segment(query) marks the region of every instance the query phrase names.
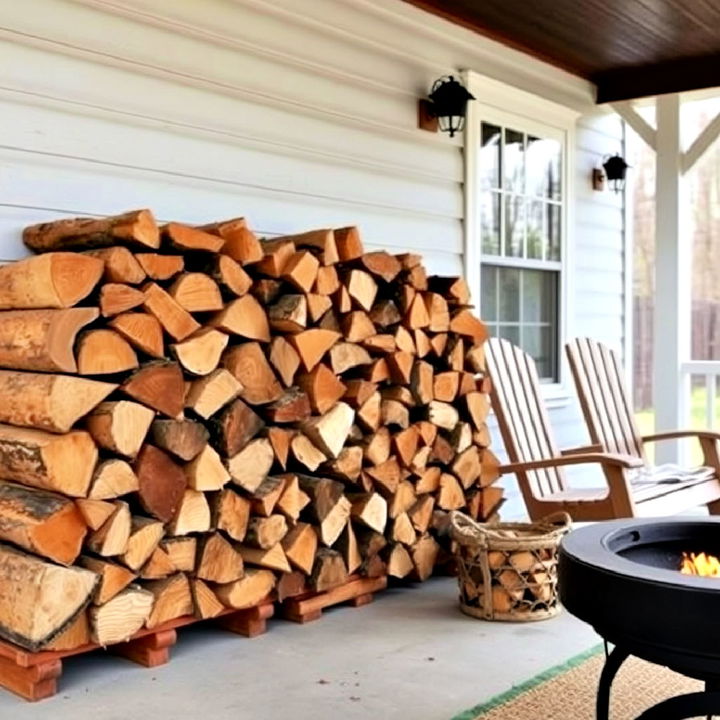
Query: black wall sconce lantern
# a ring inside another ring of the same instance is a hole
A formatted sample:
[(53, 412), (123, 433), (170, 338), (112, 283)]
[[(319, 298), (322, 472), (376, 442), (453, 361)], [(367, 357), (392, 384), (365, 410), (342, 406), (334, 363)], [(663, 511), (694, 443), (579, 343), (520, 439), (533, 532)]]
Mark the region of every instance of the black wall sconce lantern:
[(618, 153), (607, 158), (603, 164), (604, 171), (611, 188), (615, 193), (619, 193), (624, 189), (625, 185), (627, 169), (630, 167), (623, 158)]
[(460, 82), (450, 75), (439, 78), (434, 84), (428, 97), (419, 101), (419, 127), (435, 133), (439, 128), (442, 132), (447, 132), (451, 137), (464, 129), (468, 101), (476, 99)]

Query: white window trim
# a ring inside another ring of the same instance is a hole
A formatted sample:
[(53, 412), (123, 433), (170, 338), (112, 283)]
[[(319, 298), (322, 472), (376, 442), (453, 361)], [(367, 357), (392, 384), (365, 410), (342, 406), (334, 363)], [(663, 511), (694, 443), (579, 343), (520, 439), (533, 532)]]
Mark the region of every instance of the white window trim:
[(528, 92), (513, 87), (472, 71), (464, 71), (465, 85), (477, 100), (468, 104), (465, 134), (465, 217), (464, 240), (464, 270), (476, 307), (480, 307), (481, 258), (480, 235), (480, 213), (478, 171), (480, 148), (480, 125), (483, 119), (512, 123), (512, 118), (518, 118), (523, 125), (520, 129), (532, 129), (534, 125), (550, 126), (561, 134), (564, 146), (562, 173), (562, 180), (565, 196), (563, 205), (561, 243), (562, 252), (559, 306), (558, 348), (559, 382), (542, 384), (543, 397), (548, 407), (558, 407), (568, 404), (572, 396), (570, 376), (563, 350), (564, 341), (574, 336), (574, 316), (572, 299), (574, 295), (574, 234), (575, 128), (579, 112)]

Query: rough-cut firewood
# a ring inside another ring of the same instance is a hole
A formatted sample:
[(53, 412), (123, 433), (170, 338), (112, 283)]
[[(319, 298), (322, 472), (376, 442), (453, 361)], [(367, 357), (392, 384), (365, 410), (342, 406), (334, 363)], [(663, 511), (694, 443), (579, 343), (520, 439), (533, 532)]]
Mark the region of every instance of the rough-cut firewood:
[(253, 494), (251, 502), (252, 512), (257, 515), (265, 517), (270, 517), (282, 494), (285, 486), (285, 476), (268, 476)]
[(115, 511), (115, 506), (111, 503), (103, 500), (79, 498), (74, 501), (87, 527), (93, 530), (98, 530)]
[(268, 549), (272, 547), (282, 540), (288, 532), (288, 528), (286, 520), (284, 516), (279, 514), (275, 514), (268, 517), (252, 517), (249, 521), (245, 537), (243, 541), (245, 545), (262, 549)]
[(139, 253), (134, 256), (148, 277), (154, 280), (158, 280), (163, 281), (171, 278), (184, 270), (184, 258), (180, 255), (163, 255), (155, 253)]
[(152, 593), (138, 586), (133, 586), (123, 590), (109, 601), (101, 606), (90, 607), (89, 616), (92, 632), (92, 640), (102, 646), (126, 641), (136, 632), (141, 629), (149, 617), (154, 601), (154, 597)]
[(183, 411), (184, 403), (185, 387), (181, 369), (177, 363), (158, 361), (153, 361), (143, 366), (128, 379), (122, 387), (123, 392), (139, 402), (172, 418), (178, 417)]
[(211, 276), (220, 286), (224, 293), (239, 297), (246, 294), (250, 289), (252, 285), (252, 279), (238, 263), (226, 254), (221, 254), (213, 257), (208, 264), (204, 268), (205, 273)]
[(281, 544), (279, 543), (268, 549), (261, 549), (252, 547), (242, 546), (238, 549), (241, 555), (246, 564), (253, 565), (284, 573), (290, 573), (292, 570)]
[(421, 533), (425, 533), (428, 529), (431, 523), (433, 511), (435, 505), (435, 501), (432, 495), (427, 494), (419, 496), (415, 503), (410, 509), (407, 514), (417, 532)]
[(273, 464), (274, 454), (271, 444), (265, 437), (250, 442), (238, 453), (229, 459), (228, 468), (233, 482), (248, 492), (252, 493), (256, 491), (265, 479)]
[(332, 300), (327, 296), (313, 293), (306, 295), (309, 317), (312, 322), (317, 322), (332, 308)]
[(97, 605), (103, 605), (114, 597), (135, 579), (135, 574), (126, 568), (109, 560), (91, 556), (83, 555), (77, 561), (79, 565), (97, 574), (100, 578), (92, 602)]
[(329, 228), (309, 231), (304, 233), (282, 237), (282, 241), (290, 241), (297, 247), (307, 247), (316, 250), (319, 258), (324, 266), (330, 266), (339, 261), (337, 247), (333, 231)]
[(315, 558), (318, 541), (318, 537), (316, 532), (312, 525), (300, 522), (295, 525), (285, 536), (282, 540), (282, 546), (286, 556), (290, 563), (299, 570), (307, 575), (311, 573)]
[(332, 407), (345, 393), (346, 387), (327, 365), (320, 362), (311, 372), (298, 376), (297, 381), (300, 388), (308, 395), (313, 411), (321, 415), (329, 411)]
[(448, 430), (453, 430), (459, 421), (459, 414), (456, 408), (450, 404), (437, 401), (434, 401), (428, 404), (428, 420), (439, 427)]
[(401, 271), (402, 267), (399, 261), (392, 255), (384, 251), (378, 251), (364, 254), (360, 259), (361, 263), (367, 271), (383, 280), (387, 283), (391, 283)]
[(99, 301), (101, 314), (105, 317), (110, 317), (128, 311), (141, 305), (144, 301), (144, 294), (139, 290), (128, 285), (117, 283), (107, 283), (101, 287)]
[(303, 475), (298, 476), (301, 489), (311, 498), (311, 502), (305, 510), (317, 525), (321, 541), (329, 547), (336, 541), (349, 517), (351, 509), (350, 503), (344, 495), (343, 485), (339, 482), (324, 478), (316, 478)]
[(272, 340), (268, 357), (272, 366), (286, 387), (292, 386), (296, 373), (300, 365), (300, 358), (298, 354), (291, 344), (283, 336), (277, 336)]
[(370, 274), (360, 270), (352, 270), (346, 280), (346, 289), (351, 299), (362, 309), (370, 312), (378, 290), (377, 284)]
[(251, 293), (263, 306), (267, 306), (278, 300), (284, 284), (281, 281), (268, 278), (260, 278), (254, 282), (251, 289)]
[(310, 586), (317, 592), (321, 592), (326, 591), (343, 584), (347, 580), (348, 572), (342, 554), (337, 551), (327, 548), (320, 548), (317, 552), (312, 572), (309, 581)]
[(218, 311), (224, 307), (219, 287), (213, 279), (204, 273), (194, 272), (181, 274), (174, 282), (169, 291), (172, 298), (185, 310), (189, 313)]
[(319, 266), (318, 260), (308, 251), (299, 251), (290, 256), (284, 265), (282, 271), (282, 278), (299, 290), (305, 293), (310, 292), (316, 280)]
[(212, 524), (219, 530), (223, 530), (231, 539), (241, 542), (245, 537), (249, 520), (251, 503), (247, 498), (243, 497), (231, 489), (227, 488), (215, 495), (212, 501)]
[(118, 386), (112, 384), (68, 376), (19, 372), (7, 370), (0, 370), (0, 422), (55, 432), (68, 432), (77, 420), (90, 411)]
[(128, 458), (135, 458), (146, 436), (154, 415), (154, 411), (138, 403), (130, 401), (114, 401), (99, 404), (86, 419), (85, 423), (88, 431), (99, 446)]
[(171, 345), (171, 350), (184, 369), (190, 374), (201, 376), (207, 375), (217, 368), (222, 354), (229, 340), (227, 335), (212, 328), (204, 328), (182, 342)]
[(346, 342), (338, 342), (330, 349), (330, 363), (333, 371), (337, 376), (355, 367), (371, 363), (372, 359), (369, 353), (362, 347), (356, 343)]
[(224, 367), (213, 371), (207, 376), (192, 382), (186, 398), (186, 406), (206, 420), (219, 411), (223, 406), (228, 404), (238, 396), (241, 387), (237, 380)]
[(168, 578), (146, 583), (144, 588), (153, 594), (154, 598), (153, 608), (146, 622), (146, 627), (150, 629), (176, 618), (193, 614), (193, 603), (188, 578), (184, 573), (178, 573)]
[(363, 448), (359, 446), (347, 446), (342, 449), (337, 458), (327, 463), (326, 468), (329, 475), (353, 482), (357, 480), (362, 470), (363, 456)]
[(299, 355), (305, 372), (310, 372), (320, 362), (327, 351), (338, 341), (341, 336), (339, 332), (318, 328), (313, 328), (296, 334), (289, 337), (290, 342), (292, 343)]
[(342, 450), (354, 420), (355, 414), (351, 407), (345, 403), (339, 402), (323, 416), (312, 418), (302, 423), (301, 427), (305, 435), (329, 458), (336, 458)]
[(402, 480), (399, 484), (389, 504), (388, 511), (389, 517), (394, 518), (403, 513), (408, 511), (413, 505), (416, 499), (416, 492), (412, 483), (407, 480)]
[(233, 301), (213, 317), (211, 324), (229, 333), (249, 339), (270, 342), (270, 331), (268, 317), (262, 305), (251, 295), (245, 295)]
[(407, 513), (403, 512), (395, 516), (392, 521), (392, 527), (389, 533), (390, 538), (395, 542), (400, 542), (410, 547), (416, 541), (417, 537), (414, 527)]
[(103, 280), (107, 283), (118, 283), (136, 285), (140, 283), (146, 278), (146, 274), (132, 252), (122, 245), (105, 248), (85, 251), (84, 254), (101, 260), (104, 264)]
[(198, 549), (197, 563), (195, 574), (199, 579), (220, 583), (228, 583), (240, 579), (244, 574), (243, 557), (221, 533), (216, 532), (205, 536), (202, 540)]
[(401, 429), (405, 429), (409, 427), (409, 415), (408, 408), (400, 402), (395, 400), (383, 400), (381, 404), (381, 415), (382, 423), (388, 426), (394, 426)]
[(101, 277), (104, 267), (102, 262), (94, 258), (65, 252), (32, 257), (9, 264), (0, 267), (0, 309), (19, 310), (23, 309), (64, 308), (71, 307), (89, 295)]
[(379, 392), (374, 392), (358, 409), (356, 417), (359, 425), (367, 432), (372, 432), (377, 431), (380, 427), (382, 419), (381, 415), (382, 403), (382, 398)]
[(205, 426), (197, 422), (186, 420), (171, 420), (157, 419), (152, 424), (150, 430), (151, 441), (158, 447), (169, 452), (181, 460), (188, 462), (198, 455), (208, 442), (209, 434)]
[(455, 333), (472, 338), (473, 344), (480, 344), (487, 340), (488, 334), (485, 325), (468, 310), (462, 310), (450, 320), (450, 330)]
[(0, 425), (0, 479), (15, 481), (38, 488), (57, 491), (72, 497), (86, 497), (98, 454), (97, 449), (90, 435), (83, 431), (74, 431), (60, 436), (42, 431), (15, 427), (8, 425)]
[(281, 397), (283, 390), (281, 385), (273, 372), (259, 343), (255, 342), (248, 342), (231, 348), (224, 353), (222, 360), (223, 366), (236, 378), (242, 387), (240, 395), (245, 402), (254, 405), (271, 403)]
[(236, 399), (219, 413), (211, 419), (209, 426), (217, 448), (221, 454), (227, 457), (232, 457), (238, 454), (262, 428), (264, 424), (260, 417), (247, 405), (241, 399)]
[(414, 565), (411, 556), (405, 547), (399, 543), (394, 543), (387, 553), (387, 572), (389, 576), (401, 579), (409, 575), (414, 570)]
[(154, 550), (150, 557), (141, 570), (139, 576), (143, 580), (157, 580), (166, 578), (181, 570), (177, 568), (168, 554), (162, 547), (158, 546)]
[(42, 253), (55, 250), (72, 249), (86, 249), (116, 245), (127, 245), (133, 247), (141, 247), (158, 248), (160, 243), (158, 227), (150, 210), (143, 209), (129, 212), (117, 216), (102, 218), (73, 218), (42, 223), (26, 227), (23, 232), (23, 242), (31, 250)]
[(182, 341), (200, 328), (196, 320), (173, 299), (168, 293), (155, 283), (145, 284), (142, 289), (145, 294), (144, 308), (159, 321), (167, 333), (177, 341)]
[(186, 487), (184, 491), (175, 514), (167, 527), (168, 533), (175, 536), (188, 534), (193, 532), (202, 533), (207, 532), (211, 525), (211, 511), (204, 493)]
[(385, 527), (387, 523), (388, 513), (387, 502), (382, 496), (376, 493), (366, 493), (368, 494), (353, 495), (349, 496), (352, 504), (351, 511), (351, 517), (367, 527), (380, 533), (384, 532)]
[(0, 595), (0, 637), (33, 651), (48, 643), (70, 626), (87, 605), (94, 592), (98, 579), (96, 574), (83, 568), (58, 566), (5, 545), (0, 545), (0, 575), (3, 579)]
[(108, 324), (130, 342), (137, 349), (155, 358), (164, 358), (164, 344), (162, 327), (158, 320), (153, 316), (143, 312), (124, 313), (116, 317)]
[(247, 265), (258, 262), (263, 256), (261, 244), (255, 235), (248, 227), (244, 218), (238, 218), (230, 220), (214, 223), (197, 228), (205, 232), (217, 235), (223, 239), (224, 243), (221, 251), (243, 265)]
[(292, 455), (296, 461), (312, 472), (316, 470), (322, 462), (326, 461), (326, 456), (317, 448), (307, 436), (302, 433), (298, 433), (292, 438), (291, 445)]
[(65, 309), (24, 310), (0, 312), (0, 367), (22, 370), (76, 373), (77, 369), (73, 349), (76, 335), (81, 328), (98, 317), (98, 311), (94, 308), (73, 308)]
[(237, 609), (244, 609), (257, 605), (269, 595), (275, 585), (276, 577), (272, 571), (263, 569), (247, 568), (243, 578), (231, 583), (218, 585), (214, 588), (217, 596), (226, 607)]
[(216, 617), (222, 613), (225, 609), (224, 605), (220, 602), (215, 594), (203, 581), (196, 578), (190, 578), (192, 596), (194, 604), (194, 613), (197, 618), (202, 619), (208, 619)]
[(100, 528), (89, 535), (86, 541), (87, 548), (93, 552), (104, 557), (110, 557), (122, 555), (126, 551), (131, 531), (131, 515), (129, 507), (126, 502), (114, 500), (115, 510), (110, 517)]
[(437, 500), (437, 506), (445, 510), (456, 510), (465, 506), (465, 500), (462, 488), (457, 479), (451, 473), (443, 473), (440, 479), (440, 490)]
[(163, 522), (168, 522), (175, 516), (181, 501), (186, 485), (185, 475), (181, 467), (174, 462), (165, 452), (151, 445), (145, 444), (140, 452), (135, 463), (135, 472), (138, 478), (139, 486), (138, 490), (140, 501), (145, 511)]
[(205, 492), (222, 489), (231, 478), (216, 450), (211, 445), (206, 444), (193, 460), (185, 465), (183, 469), (185, 474), (188, 486), (192, 489)]
[(401, 470), (395, 457), (394, 456), (380, 464), (366, 469), (367, 474), (371, 477), (378, 488), (386, 497), (394, 495), (397, 491), (401, 478)]
[(118, 333), (110, 329), (94, 329), (81, 333), (77, 345), (77, 358), (78, 372), (82, 375), (114, 374), (137, 368), (139, 363), (136, 355), (129, 343)]
[(334, 237), (338, 251), (338, 256), (341, 261), (349, 261), (361, 257), (364, 251), (358, 228), (353, 226), (333, 230), (334, 231)]
[(164, 538), (160, 543), (160, 547), (170, 560), (176, 571), (185, 572), (193, 572), (196, 560), (197, 538), (190, 536), (179, 536), (177, 537)]
[(191, 227), (176, 222), (172, 222), (165, 225), (161, 228), (162, 236), (165, 243), (180, 251), (203, 251), (217, 253), (223, 248), (224, 242), (221, 236), (214, 234), (207, 233), (200, 229)]
[(300, 332), (305, 329), (307, 322), (307, 300), (305, 295), (293, 294), (287, 294), (281, 296), (276, 303), (271, 306), (268, 311), (269, 320), (271, 327), (275, 330), (283, 332)]
[(159, 544), (164, 534), (164, 525), (160, 522), (146, 517), (134, 516), (131, 523), (131, 531), (126, 550), (120, 559), (130, 569), (137, 572), (145, 564)]
[(480, 476), (482, 472), (482, 465), (478, 448), (472, 445), (456, 456), (451, 468), (453, 473), (460, 481), (463, 488), (468, 489)]
[(139, 480), (128, 463), (117, 458), (113, 458), (99, 463), (93, 475), (88, 497), (92, 499), (112, 499), (139, 490)]
[(422, 581), (426, 580), (432, 573), (435, 566), (437, 557), (439, 550), (439, 546), (433, 537), (429, 535), (424, 535), (410, 548), (410, 552), (418, 579)]
[(297, 521), (303, 508), (310, 502), (310, 498), (300, 489), (297, 476), (293, 475), (283, 475), (279, 476), (282, 481), (282, 491), (273, 509), (277, 509), (281, 513), (287, 518), (293, 522)]
[(278, 427), (272, 427), (267, 430), (267, 436), (270, 442), (277, 462), (284, 470), (287, 469), (287, 463), (289, 455), (291, 439), (295, 436), (296, 431)]

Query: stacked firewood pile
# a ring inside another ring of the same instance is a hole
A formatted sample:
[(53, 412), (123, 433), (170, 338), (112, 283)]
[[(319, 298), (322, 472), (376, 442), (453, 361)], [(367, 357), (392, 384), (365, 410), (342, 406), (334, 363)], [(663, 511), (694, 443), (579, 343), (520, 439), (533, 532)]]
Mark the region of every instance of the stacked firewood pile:
[(23, 241), (36, 255), (0, 268), (0, 412), (0, 541), (0, 591), (0, 635), (27, 648), (70, 647), (92, 641), (108, 645), (179, 616), (213, 617), (227, 608), (249, 608), (269, 595), (283, 578), (301, 573), (308, 589), (320, 591), (342, 584), (351, 573), (427, 579), (439, 556), (438, 531), (450, 510), (461, 509), (482, 520), (494, 515), (502, 497), (485, 421), (488, 405), (482, 346), (487, 332), (468, 307), (469, 293), (462, 279), (428, 277), (417, 255), (364, 252), (357, 228), (324, 230), (260, 241), (241, 219), (194, 228), (173, 222), (159, 228), (148, 210), (108, 218), (62, 220), (26, 228)]

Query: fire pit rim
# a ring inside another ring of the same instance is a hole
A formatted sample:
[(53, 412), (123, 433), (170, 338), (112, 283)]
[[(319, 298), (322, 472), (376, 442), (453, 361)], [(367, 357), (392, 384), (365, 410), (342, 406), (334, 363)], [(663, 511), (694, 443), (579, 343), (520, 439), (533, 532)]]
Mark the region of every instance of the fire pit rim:
[(718, 536), (720, 540), (720, 517), (705, 517), (699, 518), (680, 516), (666, 518), (627, 518), (590, 524), (573, 530), (563, 538), (559, 550), (577, 563), (593, 567), (598, 571), (614, 575), (626, 576), (637, 582), (670, 585), (703, 592), (720, 593), (720, 579), (716, 577), (709, 577), (681, 574), (679, 569), (654, 567), (624, 557), (609, 546), (622, 533), (630, 532), (636, 528), (663, 525), (718, 525)]

